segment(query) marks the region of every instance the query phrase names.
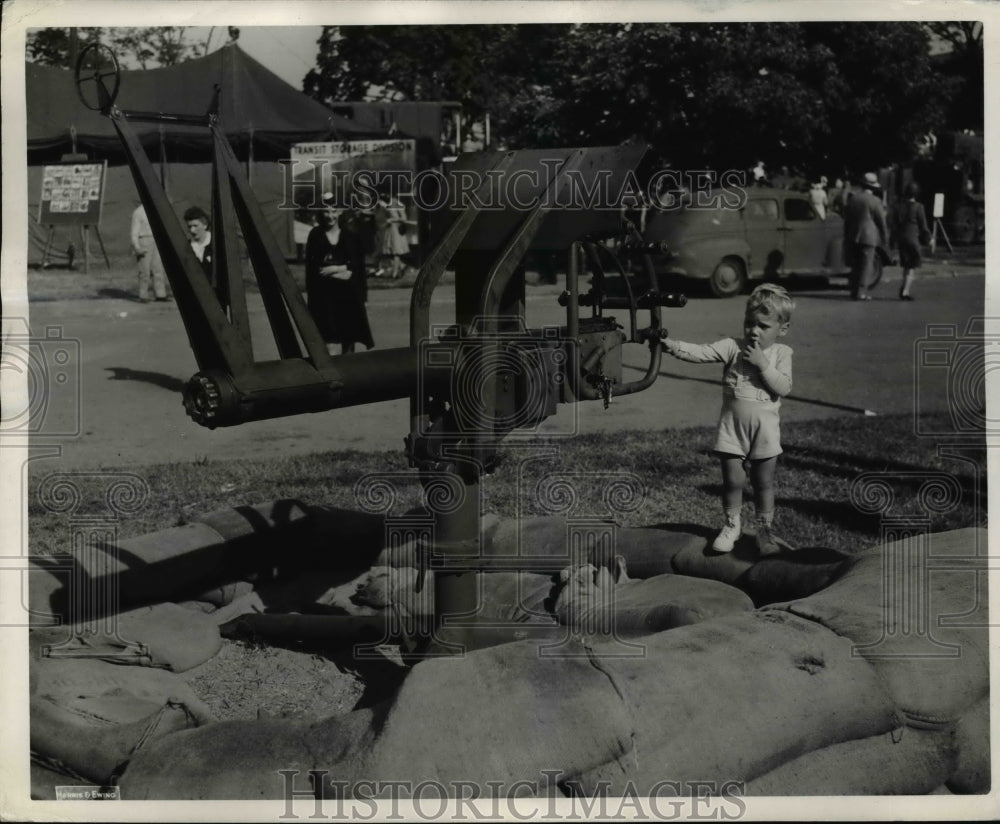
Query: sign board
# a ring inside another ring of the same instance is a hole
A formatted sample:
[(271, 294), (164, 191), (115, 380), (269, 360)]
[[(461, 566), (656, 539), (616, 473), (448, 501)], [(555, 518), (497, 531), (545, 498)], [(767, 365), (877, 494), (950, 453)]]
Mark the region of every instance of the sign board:
[(67, 163), (47, 165), (43, 167), (42, 184), (38, 222), (42, 225), (71, 225), (98, 226), (100, 222), (107, 162), (97, 163)]
[(933, 213), (932, 217), (936, 219), (940, 219), (944, 217), (944, 193), (935, 193), (933, 201)]
[(290, 201), (300, 208), (319, 208), (324, 192), (333, 192), (336, 208), (364, 208), (365, 202), (352, 202), (355, 196), (363, 201), (374, 194), (381, 183), (394, 179), (397, 192), (407, 194), (416, 169), (415, 141), (411, 139), (380, 139), (372, 140), (338, 141), (294, 144), (291, 148), (290, 174), (286, 172), (286, 202)]

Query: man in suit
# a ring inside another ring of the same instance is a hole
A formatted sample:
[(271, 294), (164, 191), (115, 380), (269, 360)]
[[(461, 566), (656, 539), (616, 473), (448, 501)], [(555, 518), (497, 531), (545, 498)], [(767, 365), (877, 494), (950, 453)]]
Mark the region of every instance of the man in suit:
[(851, 265), (851, 295), (854, 300), (872, 300), (867, 290), (873, 279), (877, 246), (887, 246), (888, 233), (882, 201), (872, 192), (880, 186), (877, 177), (872, 171), (864, 175), (861, 185), (861, 190), (849, 198), (844, 208), (844, 243), (845, 261)]

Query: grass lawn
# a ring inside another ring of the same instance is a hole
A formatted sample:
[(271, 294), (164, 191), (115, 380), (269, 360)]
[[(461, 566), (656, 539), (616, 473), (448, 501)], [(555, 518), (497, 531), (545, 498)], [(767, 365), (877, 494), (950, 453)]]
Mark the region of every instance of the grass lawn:
[[(879, 540), (879, 515), (860, 511), (851, 501), (852, 482), (864, 473), (883, 473), (893, 498), (890, 516), (919, 519), (928, 515), (931, 532), (986, 524), (985, 441), (980, 441), (966, 453), (970, 461), (939, 455), (937, 440), (915, 437), (912, 417), (843, 418), (784, 424), (782, 436), (785, 451), (778, 463), (776, 532), (795, 547), (820, 546), (854, 552)], [(685, 522), (714, 528), (720, 521), (720, 470), (711, 450), (714, 427), (689, 429), (601, 434), (506, 447), (500, 467), (483, 481), (483, 510), (504, 516), (546, 514), (543, 490), (557, 481), (572, 489), (576, 502), (566, 513), (576, 517), (613, 517), (622, 527)], [(308, 503), (355, 508), (354, 484), (368, 473), (400, 473), (399, 494), (393, 513), (399, 514), (421, 502), (421, 488), (400, 450), (380, 453), (339, 451), (277, 460), (202, 460), (190, 463), (132, 467), (149, 485), (149, 502), (138, 514), (119, 524), (119, 536), (127, 537), (188, 522), (198, 515), (226, 507), (295, 497)], [(50, 513), (39, 504), (37, 490), (44, 475), (39, 471), (29, 476), (30, 551), (62, 552), (68, 535), (67, 515)], [(937, 472), (953, 476), (954, 505), (929, 513), (919, 488)], [(105, 477), (99, 481), (80, 480), (84, 504), (76, 513), (104, 514)], [(625, 481), (638, 494), (620, 499), (609, 493), (614, 481)], [(752, 513), (752, 498), (748, 487), (745, 513)]]

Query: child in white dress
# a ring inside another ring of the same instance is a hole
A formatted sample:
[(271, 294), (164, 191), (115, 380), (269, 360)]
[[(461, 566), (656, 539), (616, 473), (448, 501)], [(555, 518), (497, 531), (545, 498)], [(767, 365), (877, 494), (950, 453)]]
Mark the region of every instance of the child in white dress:
[(741, 518), (743, 490), (746, 479), (745, 463), (749, 460), (751, 481), (754, 489), (757, 524), (756, 542), (761, 555), (779, 551), (771, 531), (774, 514), (774, 479), (777, 457), (781, 453), (779, 417), (780, 399), (790, 393), (792, 386), (792, 349), (775, 341), (787, 334), (794, 304), (784, 287), (763, 283), (753, 291), (747, 302), (742, 339), (726, 338), (710, 344), (692, 344), (667, 338), (661, 345), (664, 351), (681, 360), (699, 363), (722, 361), (724, 398), (714, 450), (720, 457), (724, 488), (723, 497), (725, 523), (712, 546), (719, 552), (731, 552), (742, 531)]

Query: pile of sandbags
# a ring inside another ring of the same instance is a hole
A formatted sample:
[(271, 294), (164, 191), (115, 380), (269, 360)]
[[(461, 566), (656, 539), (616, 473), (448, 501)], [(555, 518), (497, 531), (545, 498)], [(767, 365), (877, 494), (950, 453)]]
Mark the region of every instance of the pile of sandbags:
[[(478, 650), (457, 658), (433, 659), (417, 664), (390, 702), (375, 708), (371, 727), (353, 713), (337, 721), (335, 739), (342, 758), (334, 760), (324, 739), (303, 740), (301, 731), (269, 728), (276, 738), (268, 747), (297, 769), (329, 769), (327, 798), (350, 789), (356, 781), (434, 781), (447, 789), (459, 782), (546, 783), (546, 771), (558, 770), (565, 790), (592, 794), (598, 786), (645, 795), (665, 778), (690, 783), (714, 776), (747, 781), (807, 752), (849, 740), (877, 736), (900, 726), (893, 703), (869, 663), (849, 655), (849, 642), (816, 624), (782, 613), (744, 612), (645, 637), (638, 651), (607, 640), (588, 645), (572, 640), (543, 656), (536, 644), (524, 642)], [(236, 775), (256, 792), (278, 797), (284, 786), (274, 772), (277, 761), (257, 757), (248, 765), (243, 741), (263, 730), (249, 721), (225, 750), (207, 730), (168, 736), (137, 753), (123, 780), (131, 798), (228, 798)], [(345, 742), (344, 730), (354, 730), (355, 739)], [(213, 762), (215, 778), (204, 767)]]
[[(890, 543), (850, 557), (827, 550), (805, 550), (762, 559), (743, 542), (730, 554), (712, 553), (705, 534), (665, 529), (617, 529), (613, 548), (583, 545), (583, 557), (571, 557), (565, 518), (487, 523), (482, 543), (487, 558), (520, 556), (545, 561), (528, 572), (480, 572), (477, 578), (483, 648), (417, 663), (391, 699), (328, 719), (213, 722), (202, 704), (173, 673), (215, 653), (219, 638), (199, 626), (175, 603), (131, 612), (122, 621), (133, 629), (82, 639), (35, 631), (33, 647), (93, 656), (83, 661), (32, 657), (32, 745), (39, 762), (101, 783), (120, 776), (125, 799), (245, 799), (285, 797), (288, 779), (277, 770), (299, 770), (298, 791), (309, 769), (327, 770), (325, 797), (350, 796), (356, 781), (434, 781), (447, 790), (463, 782), (533, 783), (541, 793), (632, 795), (685, 793), (707, 781), (744, 782), (752, 795), (869, 794), (985, 791), (989, 787), (988, 664), (985, 576), (960, 567), (986, 534), (970, 530), (927, 536), (926, 556), (956, 560), (955, 569), (927, 571), (924, 555)], [(385, 547), (383, 518), (327, 510), (309, 514), (308, 557), (343, 524), (351, 538), (321, 557), (323, 574), (285, 586), (281, 575), (254, 587), (275, 603), (324, 607), (363, 623), (387, 614), (427, 617), (433, 613), (434, 574), (419, 575), (416, 545)], [(227, 610), (249, 593), (247, 569), (262, 570), (273, 558), (260, 536), (279, 521), (219, 514), (193, 527), (215, 535), (176, 534), (157, 550), (149, 536), (135, 543), (122, 577), (141, 571), (138, 597), (172, 596)], [(888, 618), (914, 614), (885, 601), (887, 574), (927, 583), (928, 632), (903, 631)], [(234, 570), (223, 567), (232, 554), (220, 537), (227, 531), (258, 548)], [(196, 644), (179, 651), (151, 628), (173, 619)], [(346, 579), (327, 576), (328, 571), (351, 571)], [(145, 667), (117, 666), (130, 657)], [(285, 527), (301, 521), (285, 512)], [(154, 570), (168, 577), (154, 586)], [(512, 636), (537, 639), (505, 644)]]
[[(851, 654), (869, 662), (887, 688), (906, 723), (905, 746), (892, 748), (895, 760), (909, 765), (910, 777), (896, 780), (885, 770), (876, 784), (895, 787), (885, 792), (907, 792), (916, 783), (926, 792), (954, 776), (956, 792), (984, 792), (989, 788), (988, 725), (981, 722), (988, 711), (989, 678), (988, 609), (985, 572), (969, 564), (986, 544), (985, 530), (967, 529), (924, 535), (872, 547), (856, 556), (845, 574), (827, 588), (804, 599), (767, 607), (764, 611), (794, 614), (831, 630), (851, 642)], [(785, 794), (799, 794), (798, 776), (810, 773), (790, 768), (768, 783), (769, 793), (783, 785)], [(940, 752), (937, 769), (928, 773), (928, 752)], [(887, 746), (882, 742), (868, 748), (872, 763)], [(855, 779), (861, 789), (877, 780), (860, 772)], [(802, 784), (807, 792), (814, 784), (807, 777)], [(920, 737), (918, 729), (941, 734)], [(919, 753), (908, 757), (910, 748)], [(925, 742), (915, 748), (914, 740)]]

